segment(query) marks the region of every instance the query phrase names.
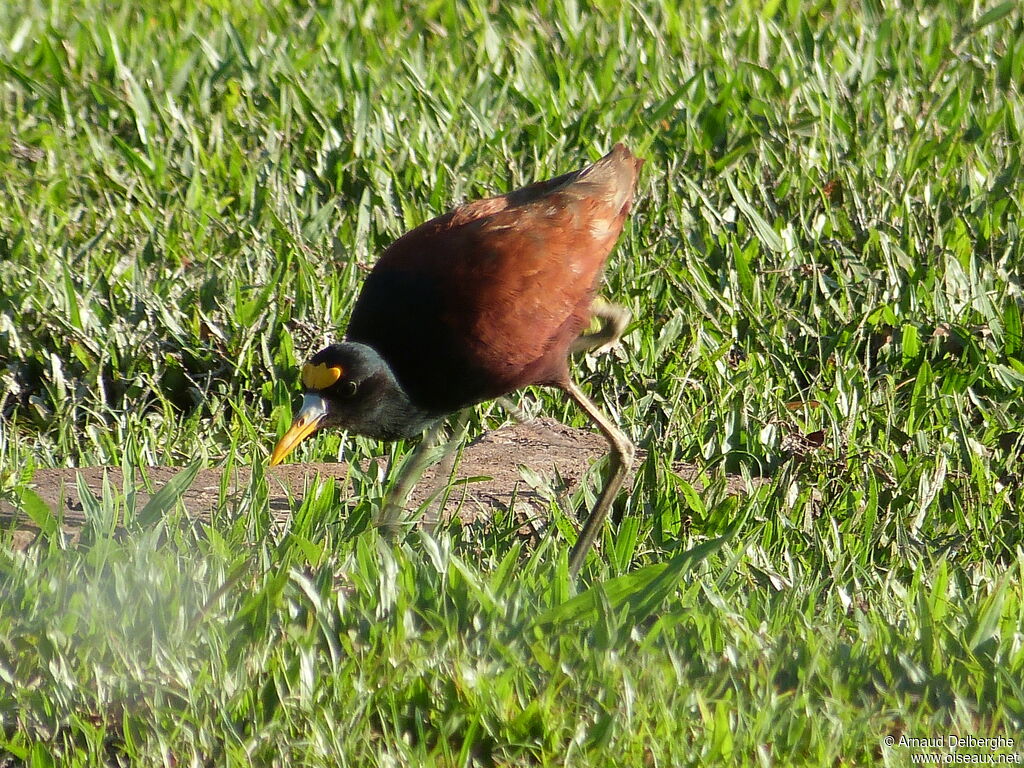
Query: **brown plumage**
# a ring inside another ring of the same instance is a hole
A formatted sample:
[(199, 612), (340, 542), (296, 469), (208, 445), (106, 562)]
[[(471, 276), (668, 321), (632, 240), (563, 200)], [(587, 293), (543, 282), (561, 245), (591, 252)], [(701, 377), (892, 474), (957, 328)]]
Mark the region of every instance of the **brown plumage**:
[(605, 261), (621, 231), (631, 205), (639, 162), (620, 144), (611, 153), (589, 168), (504, 195), (463, 205), (408, 232), (385, 251), (366, 280), (351, 317), (346, 339), (374, 347), (388, 363), (413, 402), (434, 413), (445, 414), (532, 384), (561, 384), (568, 380), (567, 349), (589, 322), (591, 305)]
[[(307, 400), (292, 429), (276, 447), (271, 463), (278, 463), (302, 438), (321, 426), (335, 425), (382, 439), (415, 436), (441, 416), (529, 385), (552, 385), (564, 389), (578, 402), (582, 394), (569, 378), (568, 357), (571, 349), (616, 341), (629, 314), (604, 308), (597, 314), (616, 328), (593, 336), (593, 345), (577, 341), (591, 319), (593, 302), (604, 266), (630, 210), (641, 161), (618, 143), (608, 155), (589, 167), (503, 195), (463, 205), (406, 233), (384, 252), (365, 281), (348, 326), (345, 342), (326, 348), (313, 357), (302, 374)], [(588, 400), (584, 408), (606, 435), (622, 465), (632, 459), (632, 445)], [(574, 556), (573, 570), (579, 567), (584, 552)]]

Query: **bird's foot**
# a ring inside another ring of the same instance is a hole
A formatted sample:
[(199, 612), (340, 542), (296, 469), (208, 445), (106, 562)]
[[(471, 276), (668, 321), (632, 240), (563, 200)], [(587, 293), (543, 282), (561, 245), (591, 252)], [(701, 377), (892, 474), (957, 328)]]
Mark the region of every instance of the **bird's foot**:
[(631, 319), (631, 312), (623, 306), (610, 303), (603, 299), (599, 298), (594, 301), (591, 310), (592, 318), (598, 319), (602, 325), (598, 330), (581, 335), (573, 343), (570, 350), (572, 354), (588, 353), (596, 355), (605, 353), (615, 347), (619, 342)]

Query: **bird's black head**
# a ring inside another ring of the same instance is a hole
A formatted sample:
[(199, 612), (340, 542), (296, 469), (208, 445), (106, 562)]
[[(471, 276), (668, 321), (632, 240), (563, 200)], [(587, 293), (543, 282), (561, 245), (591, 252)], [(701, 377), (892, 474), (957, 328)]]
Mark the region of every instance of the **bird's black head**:
[(363, 344), (341, 343), (331, 345), (316, 353), (302, 368), (301, 379), (304, 393), (315, 393), (332, 403), (345, 406), (343, 410), (355, 407), (373, 393), (375, 383), (379, 387), (382, 379), (386, 379), (388, 366), (374, 349)]
[(291, 426), (275, 447), (270, 464), (275, 465), (285, 458), (304, 438), (323, 427), (337, 426), (355, 433), (386, 440), (416, 436), (434, 419), (412, 404), (388, 365), (372, 347), (360, 343), (346, 342), (328, 346), (314, 355), (302, 368), (303, 403)]

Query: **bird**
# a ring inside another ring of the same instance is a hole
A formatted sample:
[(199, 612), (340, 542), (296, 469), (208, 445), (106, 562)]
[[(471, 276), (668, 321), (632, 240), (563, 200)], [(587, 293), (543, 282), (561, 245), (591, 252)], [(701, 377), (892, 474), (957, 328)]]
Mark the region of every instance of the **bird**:
[[(569, 360), (574, 353), (606, 350), (618, 342), (631, 318), (629, 311), (597, 297), (604, 268), (631, 210), (643, 161), (620, 143), (590, 166), (501, 195), (464, 204), (405, 233), (384, 251), (366, 277), (352, 311), (344, 339), (315, 353), (301, 369), (303, 400), (293, 422), (272, 451), (270, 466), (278, 464), (304, 439), (323, 427), (335, 427), (384, 441), (415, 437), (462, 409), (535, 385), (560, 388), (600, 430), (610, 446), (607, 479), (577, 538), (569, 560), (569, 574), (575, 579), (634, 460), (635, 448), (624, 432), (586, 395), (570, 375)], [(585, 333), (595, 319), (600, 329)]]

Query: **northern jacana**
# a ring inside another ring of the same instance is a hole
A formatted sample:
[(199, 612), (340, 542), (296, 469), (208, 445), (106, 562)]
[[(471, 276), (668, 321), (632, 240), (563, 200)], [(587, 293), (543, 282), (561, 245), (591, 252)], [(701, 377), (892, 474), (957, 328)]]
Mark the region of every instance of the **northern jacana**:
[[(610, 445), (609, 477), (570, 554), (570, 574), (576, 576), (633, 461), (634, 445), (570, 378), (568, 363), (570, 353), (614, 345), (630, 318), (625, 309), (594, 301), (604, 267), (632, 205), (638, 173), (644, 162), (618, 143), (609, 154), (588, 167), (499, 196), (465, 204), (406, 233), (384, 252), (366, 279), (352, 313), (345, 341), (318, 351), (302, 369), (303, 403), (289, 430), (276, 445), (269, 463), (277, 465), (308, 435), (329, 425), (383, 440), (414, 437), (453, 412), (531, 385), (560, 387), (600, 429)], [(594, 316), (602, 321), (602, 330), (580, 336)]]

